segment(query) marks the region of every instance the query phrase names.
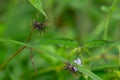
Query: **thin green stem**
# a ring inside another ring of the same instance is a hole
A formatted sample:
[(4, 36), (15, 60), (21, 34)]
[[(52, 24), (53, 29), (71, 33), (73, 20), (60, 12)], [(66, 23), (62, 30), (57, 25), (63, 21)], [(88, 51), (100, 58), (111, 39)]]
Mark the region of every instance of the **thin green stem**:
[[(23, 50), (27, 47), (25, 46), (24, 46), (20, 48), (14, 53), (9, 57), (7, 57), (9, 58), (5, 60), (0, 66), (0, 70), (2, 70), (11, 60)], [(30, 34), (27, 39), (26, 42), (27, 44), (29, 42), (32, 36), (32, 35), (34, 28), (33, 28), (30, 33)]]
[(92, 55), (92, 54), (87, 48), (83, 48), (84, 51), (90, 55)]
[(118, 0), (114, 0), (114, 1), (112, 5), (109, 10), (110, 13), (112, 13), (115, 8), (115, 4), (116, 5)]
[(106, 20), (105, 28), (104, 33), (104, 38), (106, 41), (107, 38), (108, 30), (110, 18), (110, 14), (108, 14)]
[(118, 61), (120, 66), (120, 46), (118, 46), (119, 52), (119, 56)]
[(26, 41), (27, 44), (30, 40), (32, 36), (34, 29), (33, 27), (32, 29), (29, 36), (28, 37)]
[(116, 4), (118, 0), (114, 0), (114, 1), (110, 8), (109, 7), (109, 11), (106, 18), (105, 28), (104, 32), (103, 39), (107, 39), (108, 30), (110, 19), (111, 15), (114, 10)]
[(9, 61), (10, 61), (17, 55), (24, 49), (27, 47), (24, 46), (20, 48), (14, 53), (9, 57), (7, 58), (9, 59), (7, 59), (1, 64), (0, 69), (1, 70), (7, 65)]

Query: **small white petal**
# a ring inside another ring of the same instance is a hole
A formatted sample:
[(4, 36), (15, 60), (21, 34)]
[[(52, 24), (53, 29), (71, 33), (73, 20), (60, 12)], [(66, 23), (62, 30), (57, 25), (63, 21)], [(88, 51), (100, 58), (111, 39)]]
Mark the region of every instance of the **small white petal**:
[(78, 58), (77, 60), (80, 65), (81, 65), (81, 60)]
[(77, 58), (77, 60), (74, 60), (75, 63), (82, 66), (80, 58)]

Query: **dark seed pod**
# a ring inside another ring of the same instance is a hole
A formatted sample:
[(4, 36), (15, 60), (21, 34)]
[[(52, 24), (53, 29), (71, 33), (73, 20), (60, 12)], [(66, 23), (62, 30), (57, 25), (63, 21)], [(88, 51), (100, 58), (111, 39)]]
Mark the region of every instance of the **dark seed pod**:
[(74, 74), (76, 74), (76, 70), (74, 66), (73, 67), (70, 63), (66, 63), (65, 67), (63, 67), (67, 70), (68, 70)]
[(33, 21), (33, 25), (32, 23), (33, 29), (38, 30), (38, 33), (39, 31), (41, 35), (42, 32), (46, 33), (46, 27), (44, 26), (46, 26), (44, 22), (42, 23), (43, 22)]

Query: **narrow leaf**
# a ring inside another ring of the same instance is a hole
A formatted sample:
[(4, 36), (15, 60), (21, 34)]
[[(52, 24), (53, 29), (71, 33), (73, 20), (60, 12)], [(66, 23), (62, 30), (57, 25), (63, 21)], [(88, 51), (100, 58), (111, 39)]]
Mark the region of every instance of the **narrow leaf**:
[[(19, 45), (26, 46), (32, 48), (34, 50), (39, 52), (45, 53), (51, 56), (56, 57), (58, 59), (61, 60), (61, 61), (66, 62), (68, 60), (62, 57), (63, 57), (49, 50), (47, 50), (42, 48), (40, 48), (40, 50), (39, 49), (37, 49), (33, 46), (29, 44), (23, 43), (24, 42), (14, 41), (14, 40), (7, 40), (7, 39), (2, 39), (2, 38), (0, 38), (0, 42), (8, 42), (9, 43), (10, 42), (10, 43), (14, 43)], [(41, 51), (40, 51), (41, 50)]]
[(32, 5), (36, 8), (47, 18), (47, 16), (43, 9), (42, 5), (40, 0), (29, 0)]
[(105, 6), (101, 6), (101, 10), (105, 12), (108, 12), (110, 10)]
[(111, 43), (115, 42), (113, 41), (101, 40), (91, 40), (93, 41), (89, 41), (85, 43), (85, 47), (97, 47), (105, 45)]
[(38, 50), (40, 49), (37, 49), (33, 46), (32, 45), (21, 42), (12, 40), (4, 39), (0, 38), (0, 42), (6, 42), (10, 43), (8, 42), (13, 43), (24, 46), (29, 47), (36, 51), (45, 53), (51, 56), (55, 57), (60, 60), (64, 62), (65, 62), (67, 61), (68, 60), (59, 55), (49, 50), (47, 50), (41, 47), (40, 48), (41, 51)]
[(85, 68), (84, 67), (79, 65), (75, 65), (75, 66), (78, 70), (78, 71), (83, 73), (87, 75), (93, 80), (103, 80), (101, 78), (89, 70)]
[(78, 47), (78, 45), (77, 41), (65, 38), (56, 38), (58, 39), (49, 40), (47, 41), (51, 44), (56, 45), (61, 47), (70, 48), (74, 48)]
[[(89, 76), (90, 77), (92, 78), (90, 79), (97, 80), (103, 80), (96, 75), (87, 69), (78, 65), (74, 66), (79, 69), (77, 70)], [(40, 51), (37, 49), (36, 49), (32, 46), (28, 44), (16, 41), (12, 40), (2, 39), (0, 37), (0, 42), (9, 42), (21, 45), (25, 46), (30, 47), (34, 50), (39, 51), (37, 52), (42, 52)], [(50, 55), (51, 56), (55, 57), (60, 60), (64, 62), (66, 62), (68, 60), (64, 58), (63, 57), (56, 54), (52, 52), (41, 48), (41, 50), (47, 52), (46, 54)], [(1, 66), (0, 65), (0, 67), (1, 67)]]

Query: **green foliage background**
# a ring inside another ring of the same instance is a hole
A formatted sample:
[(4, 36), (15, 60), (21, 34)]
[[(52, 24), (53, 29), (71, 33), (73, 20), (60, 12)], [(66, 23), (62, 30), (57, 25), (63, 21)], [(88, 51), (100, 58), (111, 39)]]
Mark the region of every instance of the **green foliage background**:
[[(15, 57), (7, 64), (3, 70), (0, 70), (0, 80), (77, 80), (75, 75), (70, 72), (64, 69), (65, 63), (69, 61), (74, 65), (73, 60), (79, 58), (81, 59), (83, 67), (75, 65), (78, 69), (77, 75), (79, 79), (78, 80), (106, 80), (119, 80), (120, 78), (120, 35), (120, 1), (118, 0), (41, 0), (41, 2), (38, 6), (30, 4), (29, 0), (0, 0), (0, 65), (11, 55), (19, 48), (24, 45), (30, 47), (37, 49), (42, 52), (33, 51), (34, 55), (34, 62), (37, 69), (37, 73), (35, 73), (30, 57), (30, 52), (27, 48), (23, 50), (20, 54)], [(39, 36), (39, 32), (35, 32), (30, 41), (28, 45), (24, 43), (28, 36), (30, 32), (32, 25), (32, 20), (37, 20), (40, 22), (47, 22), (47, 33)], [(35, 0), (38, 1), (40, 0)]]

